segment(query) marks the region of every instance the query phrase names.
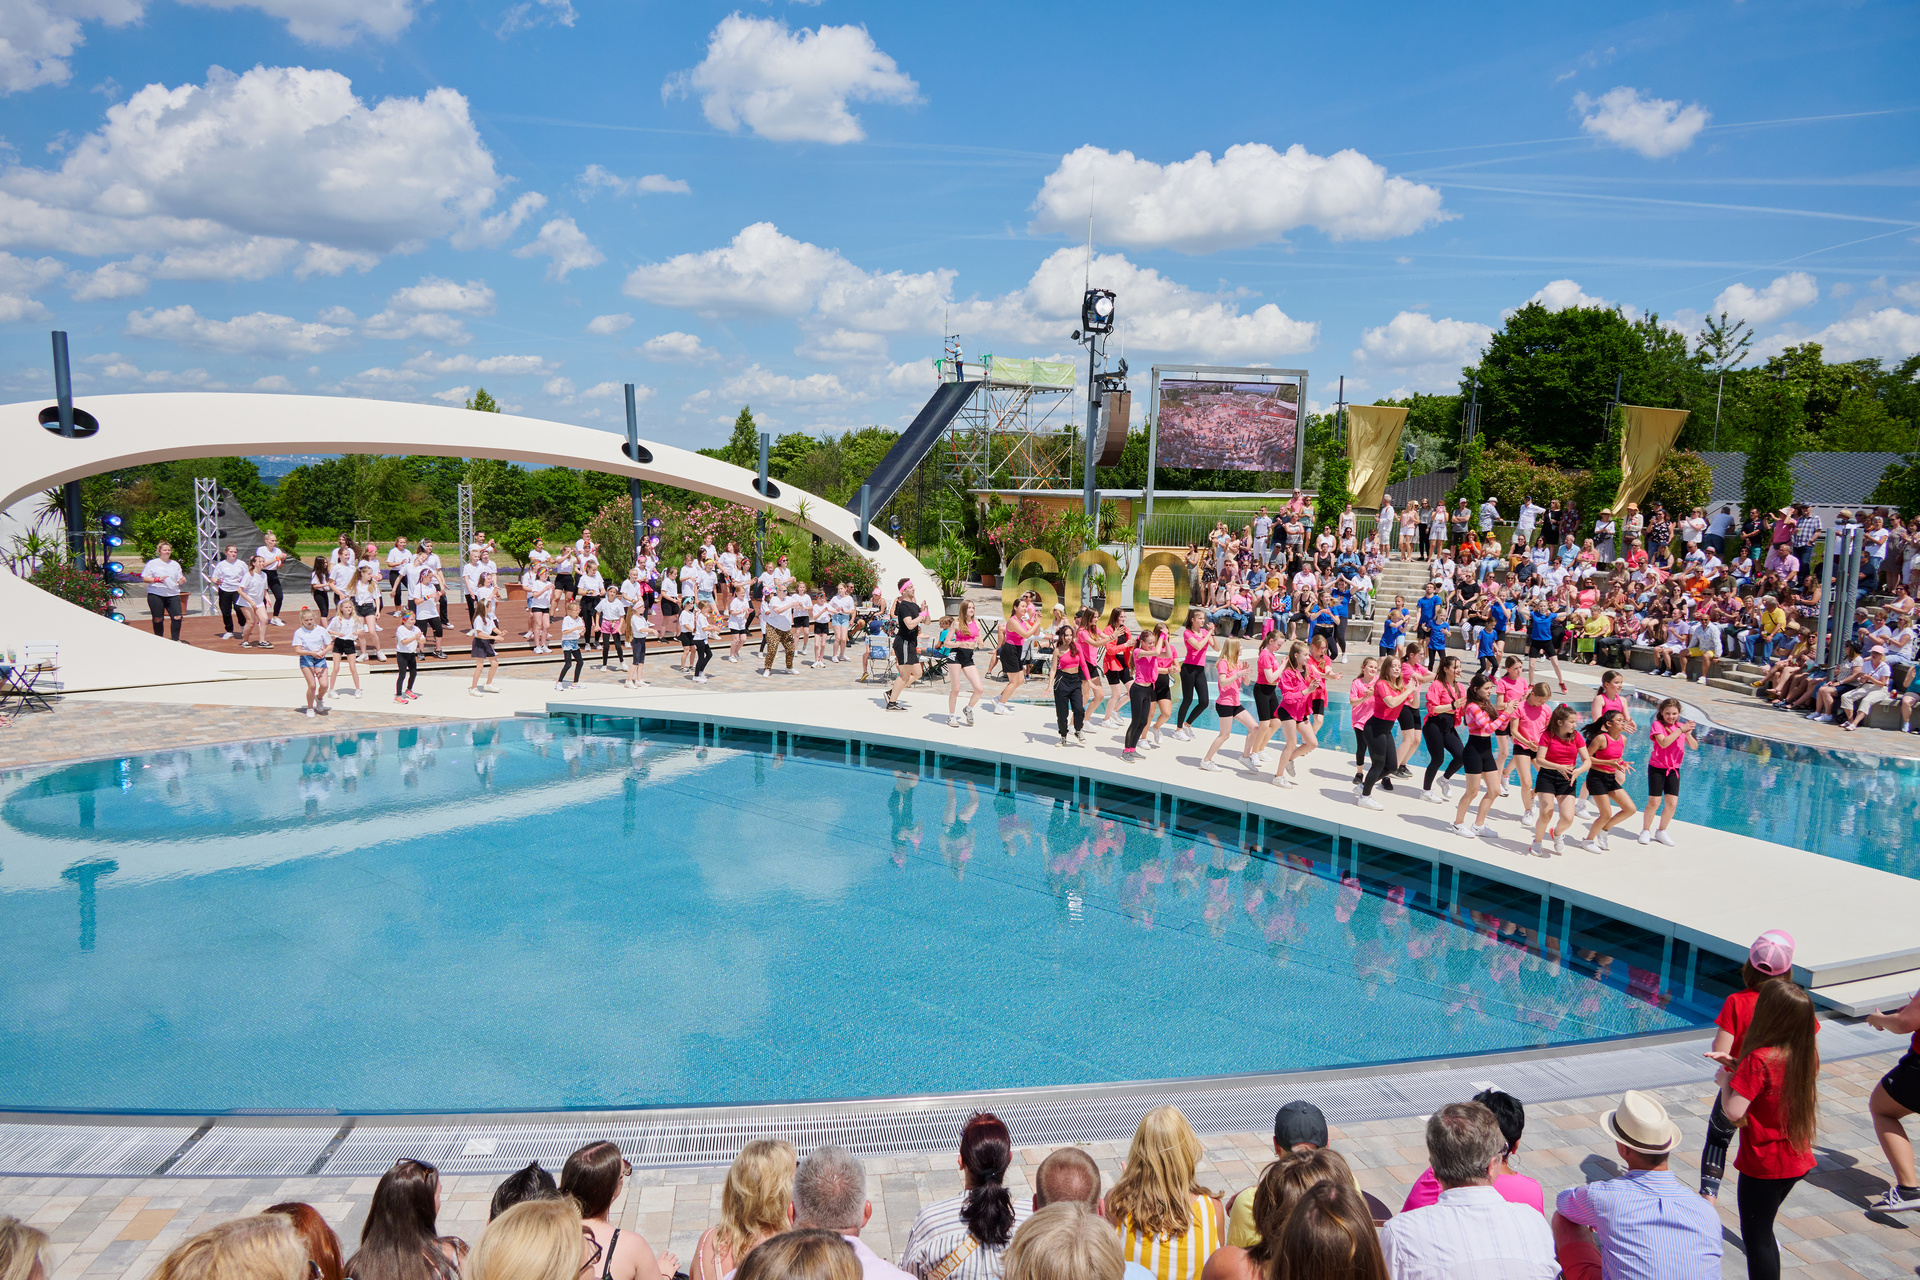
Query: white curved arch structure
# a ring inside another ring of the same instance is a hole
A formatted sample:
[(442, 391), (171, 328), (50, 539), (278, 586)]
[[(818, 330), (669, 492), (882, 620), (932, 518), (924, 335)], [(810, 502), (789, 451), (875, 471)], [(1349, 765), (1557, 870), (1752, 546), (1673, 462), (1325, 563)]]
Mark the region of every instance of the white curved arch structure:
[[(624, 456), (624, 435), (543, 420), (394, 401), (266, 394), (189, 392), (88, 396), (81, 403), (101, 424), (93, 436), (66, 440), (38, 424), (45, 399), (0, 406), (0, 509), (55, 485), (111, 470), (153, 462), (205, 457), (289, 454), (400, 453), (489, 458), (602, 471), (680, 487), (777, 515), (837, 545), (855, 550), (856, 515), (785, 483), (771, 501), (754, 491), (754, 473), (682, 448), (642, 439), (653, 460), (639, 465)], [(126, 626), (81, 610), (0, 571), (0, 644), (59, 642), (69, 688), (100, 688), (286, 673), (287, 658), (212, 653), (157, 639), (134, 614)], [(876, 551), (862, 552), (878, 564), (883, 585), (911, 577), (922, 600), (938, 599), (935, 579), (908, 549), (875, 530)]]

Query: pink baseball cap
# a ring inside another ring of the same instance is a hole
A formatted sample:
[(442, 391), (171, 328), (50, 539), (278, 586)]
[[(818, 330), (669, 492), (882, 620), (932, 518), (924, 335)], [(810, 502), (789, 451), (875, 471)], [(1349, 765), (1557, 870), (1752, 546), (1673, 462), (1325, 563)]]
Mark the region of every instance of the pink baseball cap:
[(1784, 976), (1791, 972), (1795, 944), (1793, 936), (1782, 930), (1769, 930), (1756, 939), (1750, 948), (1749, 961), (1755, 969), (1770, 976)]

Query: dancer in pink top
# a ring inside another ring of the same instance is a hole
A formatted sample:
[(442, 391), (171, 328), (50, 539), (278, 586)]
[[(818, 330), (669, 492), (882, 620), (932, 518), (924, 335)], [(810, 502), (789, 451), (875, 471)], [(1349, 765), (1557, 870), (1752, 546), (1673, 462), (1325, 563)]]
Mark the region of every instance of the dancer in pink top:
[[(976, 619), (973, 602), (962, 600), (954, 624), (948, 633), (948, 645), (954, 655), (948, 669), (950, 676), (949, 709), (949, 727), (973, 727), (974, 712), (985, 693), (979, 669), (975, 664), (975, 648), (984, 637), (984, 630)], [(972, 692), (962, 716), (954, 713), (964, 677)]]
[[(1459, 720), (1468, 733), (1461, 757), (1465, 773), (1464, 789), (1456, 810), (1455, 833), (1469, 838), (1494, 834), (1487, 822), (1496, 793), (1499, 774), (1492, 748), (1494, 734), (1511, 723), (1515, 713), (1512, 708), (1496, 712), (1492, 699), (1494, 682), (1483, 675), (1477, 675), (1466, 690)], [(1477, 814), (1470, 822), (1468, 815), (1477, 794), (1481, 796)]]
[(1279, 727), (1277, 681), (1284, 660), (1280, 651), (1285, 638), (1277, 631), (1269, 631), (1263, 636), (1254, 660), (1253, 679), (1254, 701), (1254, 715), (1260, 726), (1250, 737), (1248, 748), (1250, 767), (1257, 769), (1264, 765), (1267, 746)]
[(1373, 683), (1377, 679), (1380, 661), (1377, 657), (1369, 657), (1362, 661), (1360, 671), (1349, 684), (1350, 719), (1356, 742), (1354, 786), (1361, 786), (1368, 747), (1365, 728), (1371, 712)]
[[(1164, 624), (1155, 625), (1151, 635), (1143, 634), (1131, 652), (1133, 682), (1129, 688), (1130, 718), (1122, 754), (1123, 761), (1131, 763), (1139, 760), (1138, 745), (1149, 727), (1149, 720), (1155, 710), (1156, 686), (1165, 679), (1165, 672), (1171, 661), (1171, 639)], [(1157, 745), (1157, 731), (1153, 736), (1153, 745)]]
[(1207, 710), (1210, 701), (1205, 664), (1210, 650), (1212, 628), (1201, 609), (1191, 609), (1183, 629), (1174, 642), (1180, 658), (1181, 699), (1173, 736), (1183, 741), (1194, 741), (1190, 726), (1191, 721)]
[[(1259, 724), (1241, 703), (1241, 689), (1248, 673), (1248, 667), (1240, 661), (1240, 642), (1236, 639), (1227, 639), (1216, 668), (1220, 693), (1214, 708), (1220, 724), (1217, 735), (1204, 754), (1200, 768), (1216, 772), (1221, 768), (1214, 760), (1215, 755), (1231, 736), (1233, 725), (1238, 722), (1247, 731), (1249, 744)], [(1243, 747), (1243, 763), (1250, 765), (1251, 750)]]
[(1609, 851), (1606, 835), (1611, 827), (1633, 816), (1638, 809), (1623, 785), (1632, 765), (1624, 759), (1626, 734), (1630, 726), (1624, 710), (1608, 710), (1590, 729), (1587, 742), (1591, 765), (1587, 777), (1587, 790), (1598, 810), (1584, 842), (1574, 842), (1596, 854)]
[(1316, 673), (1310, 665), (1307, 645), (1297, 641), (1289, 647), (1286, 664), (1278, 678), (1278, 718), (1287, 743), (1277, 762), (1273, 779), (1275, 785), (1290, 787), (1297, 786), (1295, 762), (1318, 746), (1311, 722)]
[(1670, 847), (1676, 843), (1667, 830), (1677, 809), (1680, 786), (1680, 773), (1686, 750), (1699, 744), (1694, 734), (1695, 724), (1682, 718), (1681, 705), (1677, 699), (1667, 698), (1660, 703), (1650, 729), (1653, 746), (1648, 763), (1648, 798), (1638, 843), (1644, 845), (1657, 841)]

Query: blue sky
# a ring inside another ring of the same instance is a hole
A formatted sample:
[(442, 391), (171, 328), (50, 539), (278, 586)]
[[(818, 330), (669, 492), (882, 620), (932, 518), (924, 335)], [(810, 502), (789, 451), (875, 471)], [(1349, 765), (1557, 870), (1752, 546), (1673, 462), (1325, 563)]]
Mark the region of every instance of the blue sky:
[(82, 392), (227, 388), (457, 401), (478, 385), (527, 415), (613, 427), (621, 381), (644, 385), (643, 434), (696, 447), (721, 440), (742, 402), (780, 431), (904, 423), (925, 397), (945, 324), (969, 354), (1067, 356), (1087, 261), (1086, 216), (1094, 209), (1093, 282), (1117, 290), (1129, 364), (1181, 361), (1308, 367), (1321, 404), (1344, 373), (1352, 399), (1448, 388), (1503, 312), (1528, 300), (1622, 303), (1688, 326), (1719, 309), (1750, 319), (1765, 351), (1814, 336), (1837, 358), (1920, 351), (1920, 6), (1719, 2), (1670, 7), (1209, 4), (1062, 6), (443, 0), (0, 0), (0, 308), (10, 397), (48, 395), (47, 329), (70, 330)]

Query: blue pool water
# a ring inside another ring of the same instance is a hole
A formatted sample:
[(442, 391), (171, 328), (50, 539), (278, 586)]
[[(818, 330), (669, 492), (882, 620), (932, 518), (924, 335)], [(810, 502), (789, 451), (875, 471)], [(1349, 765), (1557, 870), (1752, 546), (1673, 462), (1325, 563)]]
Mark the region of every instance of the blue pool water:
[[(1844, 753), (1780, 743), (1741, 734), (1702, 729), (1696, 733), (1702, 749), (1687, 753), (1678, 816), (1681, 821), (1743, 834), (1913, 878), (1920, 878), (1920, 843), (1912, 835), (1920, 815), (1920, 761)], [(1628, 784), (1637, 804), (1645, 804), (1644, 774), (1651, 744), (1645, 729), (1656, 708), (1638, 702), (1630, 707), (1639, 730), (1629, 737), (1627, 758), (1636, 766)], [(1354, 743), (1346, 699), (1333, 699), (1320, 739), (1351, 751)], [(1421, 746), (1410, 763), (1418, 775), (1428, 755)], [(1209, 711), (1199, 723), (1209, 732), (1217, 732), (1218, 720)], [(1584, 716), (1588, 698), (1573, 700)], [(1783, 716), (1783, 727), (1791, 731), (1792, 718)]]
[(899, 770), (693, 742), (627, 720), (589, 732), (552, 720), (440, 726), (195, 749), (13, 774), (0, 785), (0, 930), (9, 950), (0, 985), (0, 1108), (458, 1110), (732, 1103), (1256, 1072), (1485, 1051), (1676, 1028), (1706, 1020), (1719, 993), (1663, 979), (1659, 950), (1608, 922), (1574, 918), (1569, 952), (1539, 934), (1540, 900), (1469, 885), (1442, 907), (1388, 855), (1333, 867), (1327, 838), (1268, 824), (1260, 848), (1240, 851), (1234, 824), (1192, 809), (1170, 831), (1150, 802), (1091, 810), (1043, 787), (1016, 793)]

